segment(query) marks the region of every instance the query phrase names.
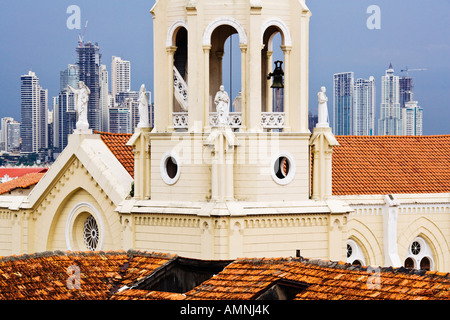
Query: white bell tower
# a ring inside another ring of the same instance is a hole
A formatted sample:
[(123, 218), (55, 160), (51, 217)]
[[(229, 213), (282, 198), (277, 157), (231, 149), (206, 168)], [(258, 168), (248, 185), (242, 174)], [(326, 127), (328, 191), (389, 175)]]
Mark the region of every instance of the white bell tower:
[[(329, 193), (323, 191), (317, 199), (312, 201), (310, 133), (308, 126), (308, 82), (309, 22), (311, 14), (304, 0), (157, 0), (151, 11), (154, 21), (154, 129), (138, 128), (128, 144), (133, 146), (135, 157), (135, 177), (134, 197), (124, 204), (120, 212), (129, 212), (150, 223), (161, 221), (192, 221), (187, 228), (177, 225), (161, 229), (164, 240), (156, 239), (154, 243), (165, 243), (154, 250), (179, 251), (180, 243), (176, 244), (168, 234), (190, 233), (198, 251), (188, 255), (208, 259), (225, 259), (243, 255), (254, 255), (264, 243), (247, 246), (243, 244), (256, 232), (264, 232), (259, 221), (270, 221), (258, 216), (292, 215), (293, 232), (298, 235), (304, 219), (299, 216), (320, 212), (327, 215), (331, 210), (324, 201)], [(233, 67), (241, 73), (231, 78), (240, 80), (240, 92), (231, 92), (224, 80), (224, 57), (233, 53)], [(341, 236), (337, 227), (331, 251), (336, 256), (345, 246), (345, 242), (334, 241)], [(280, 232), (276, 240), (284, 243), (285, 232), (278, 224), (269, 232)], [(279, 247), (284, 252), (295, 252), (297, 243)], [(227, 41), (236, 40), (235, 51), (227, 52)], [(320, 218), (322, 231), (326, 229), (330, 220), (325, 216)], [(333, 220), (340, 225), (343, 212), (338, 209)], [(250, 222), (256, 229), (246, 229)], [(153, 234), (145, 237), (157, 237)]]

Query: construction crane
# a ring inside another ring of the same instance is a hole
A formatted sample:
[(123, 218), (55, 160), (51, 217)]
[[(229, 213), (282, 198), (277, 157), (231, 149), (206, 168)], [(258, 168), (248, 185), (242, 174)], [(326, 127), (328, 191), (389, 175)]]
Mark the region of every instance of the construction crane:
[(410, 69), (407, 67), (403, 70), (400, 71), (402, 72), (406, 72), (406, 76), (408, 77), (409, 76), (408, 72), (411, 71), (425, 71), (428, 69), (424, 68), (420, 68)]
[(88, 21), (86, 21), (86, 22), (82, 36), (79, 35), (78, 37), (79, 39), (79, 45), (80, 47), (83, 46), (84, 38), (88, 24)]

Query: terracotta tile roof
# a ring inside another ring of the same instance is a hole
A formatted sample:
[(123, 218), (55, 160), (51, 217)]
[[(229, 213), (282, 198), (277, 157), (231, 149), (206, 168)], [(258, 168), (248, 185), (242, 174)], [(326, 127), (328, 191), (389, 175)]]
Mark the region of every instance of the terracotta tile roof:
[(47, 168), (33, 167), (22, 167), (16, 168), (18, 167), (15, 167), (11, 168), (0, 168), (0, 177), (5, 177), (6, 175), (11, 178), (17, 178), (29, 173), (34, 173), (45, 172), (49, 169)]
[(23, 189), (36, 185), (45, 174), (45, 172), (40, 172), (36, 173), (29, 173), (17, 178), (0, 184), (0, 195), (3, 194), (10, 192), (16, 189)]
[[(125, 285), (147, 276), (163, 265), (172, 261), (176, 257), (172, 255), (155, 253), (144, 253), (132, 251), (126, 252), (48, 252), (35, 254), (0, 258), (0, 300), (64, 300), (68, 299), (81, 300), (105, 300), (110, 298), (117, 290)], [(79, 289), (75, 287), (77, 283), (69, 281), (73, 271), (69, 272), (73, 266), (78, 266), (80, 273)], [(68, 280), (72, 285), (68, 285)]]
[(238, 259), (216, 276), (206, 281), (192, 290), (186, 293), (186, 299), (194, 299), (209, 300), (213, 299), (226, 300), (251, 300), (256, 299), (266, 292), (273, 286), (287, 281), (291, 284), (298, 283), (300, 289), (294, 298), (298, 300), (311, 299), (320, 300), (324, 299), (357, 300), (365, 299), (374, 300), (384, 299), (388, 300), (419, 299), (423, 300), (450, 299), (450, 278), (448, 274), (439, 274), (431, 272), (421, 272), (404, 269), (381, 268), (379, 273), (374, 276), (364, 267), (351, 266), (342, 262), (333, 262), (320, 260), (276, 259)]
[(440, 136), (336, 136), (340, 145), (335, 147), (332, 158), (333, 178), (333, 195), (412, 193), (441, 193), (450, 192), (450, 134)]
[(125, 290), (117, 293), (112, 296), (110, 300), (183, 300), (187, 297), (184, 294), (168, 292), (140, 290), (133, 289), (131, 290)]
[(131, 177), (134, 177), (134, 156), (133, 152), (132, 147), (126, 145), (132, 136), (132, 134), (120, 134), (100, 132), (95, 132), (100, 135), (102, 140), (107, 146), (123, 166), (127, 170)]
[[(380, 268), (375, 275), (365, 267), (353, 266), (340, 262), (295, 258), (238, 259), (226, 266), (222, 271), (185, 293), (177, 293), (142, 289), (139, 285), (150, 279), (154, 280), (161, 270), (164, 278), (164, 271), (178, 259), (184, 259), (174, 255), (159, 253), (150, 253), (130, 250), (113, 252), (47, 252), (36, 254), (0, 258), (0, 300), (64, 300), (68, 299), (83, 300), (250, 300), (265, 297), (277, 285), (282, 292), (284, 285), (290, 288), (289, 298), (300, 300), (308, 299), (371, 300), (410, 300), (414, 299), (427, 300), (450, 300), (450, 275), (446, 273), (418, 271), (404, 269)], [(70, 288), (70, 278), (73, 273), (67, 270), (76, 265), (80, 272), (80, 288)]]

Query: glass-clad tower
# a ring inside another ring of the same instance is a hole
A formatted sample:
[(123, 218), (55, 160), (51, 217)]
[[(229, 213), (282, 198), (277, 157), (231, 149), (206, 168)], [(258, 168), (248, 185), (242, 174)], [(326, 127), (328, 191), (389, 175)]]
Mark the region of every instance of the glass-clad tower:
[(394, 70), (391, 63), (384, 76), (382, 76), (381, 87), (381, 106), (378, 133), (380, 135), (402, 135), (402, 126), (399, 89), (399, 77), (394, 75)]
[(333, 115), (333, 130), (335, 135), (353, 135), (353, 122), (352, 118), (354, 81), (354, 72), (345, 72), (341, 73), (334, 74), (334, 86)]

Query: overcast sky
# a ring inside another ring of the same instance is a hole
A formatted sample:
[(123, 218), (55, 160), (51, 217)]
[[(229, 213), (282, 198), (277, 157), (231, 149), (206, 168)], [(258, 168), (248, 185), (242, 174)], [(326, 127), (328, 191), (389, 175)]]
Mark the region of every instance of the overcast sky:
[[(353, 71), (356, 78), (375, 77), (377, 85), (377, 120), (380, 106), (380, 81), (391, 62), (397, 75), (405, 75), (399, 71), (406, 68), (426, 68), (426, 71), (409, 72), (415, 83), (415, 98), (424, 109), (424, 135), (449, 134), (450, 104), (450, 0), (307, 0), (307, 4), (312, 12), (310, 31), (310, 111), (317, 113), (317, 93), (322, 85), (328, 88), (330, 119), (332, 115), (332, 81), (334, 73)], [(2, 90), (0, 97), (0, 117), (11, 116), (20, 121), (20, 76), (31, 70), (39, 76), (41, 86), (49, 90), (49, 106), (52, 97), (57, 95), (59, 90), (59, 72), (76, 61), (75, 47), (86, 20), (89, 22), (85, 40), (99, 43), (103, 62), (110, 71), (111, 57), (115, 55), (131, 61), (132, 75), (132, 90), (139, 90), (140, 84), (145, 83), (148, 89), (153, 89), (153, 47), (152, 42), (153, 28), (152, 17), (149, 12), (155, 0), (132, 0), (126, 1), (110, 0), (16, 0), (2, 2), (0, 13), (0, 82)], [(69, 16), (66, 12), (70, 5), (80, 6), (82, 23), (81, 30), (69, 30), (66, 23)], [(368, 29), (367, 20), (371, 17), (366, 8), (376, 4), (380, 9), (380, 29)]]

